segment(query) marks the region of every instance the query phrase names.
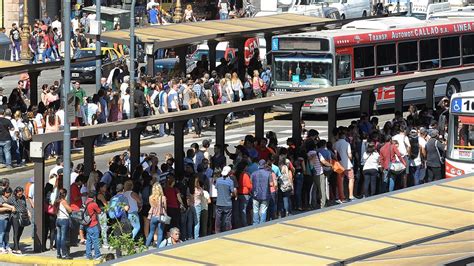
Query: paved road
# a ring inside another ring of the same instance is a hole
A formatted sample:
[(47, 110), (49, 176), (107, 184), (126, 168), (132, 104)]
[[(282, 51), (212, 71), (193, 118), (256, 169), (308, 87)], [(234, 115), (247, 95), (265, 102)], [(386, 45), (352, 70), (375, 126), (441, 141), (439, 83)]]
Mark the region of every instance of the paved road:
[[(52, 85), (56, 81), (60, 81), (61, 77), (61, 73), (60, 68), (49, 70), (42, 72), (38, 79), (38, 98), (41, 92), (41, 86), (44, 84)], [(4, 87), (4, 95), (9, 96), (12, 90), (17, 87), (17, 83), (19, 79), (19, 75), (15, 75), (13, 76), (5, 77), (2, 79), (0, 79), (0, 87)], [(91, 96), (96, 92), (95, 83), (93, 84), (81, 84), (81, 87), (86, 90), (87, 95)]]

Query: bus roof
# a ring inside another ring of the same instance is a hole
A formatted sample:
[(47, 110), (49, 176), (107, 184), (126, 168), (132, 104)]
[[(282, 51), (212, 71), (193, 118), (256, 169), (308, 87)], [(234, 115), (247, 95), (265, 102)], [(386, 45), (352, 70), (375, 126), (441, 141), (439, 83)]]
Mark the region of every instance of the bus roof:
[(449, 35), (455, 33), (471, 32), (474, 33), (474, 19), (470, 18), (446, 18), (427, 21), (418, 19), (413, 17), (386, 17), (384, 18), (377, 18), (355, 21), (347, 24), (342, 29), (317, 31), (293, 34), (282, 35), (278, 37), (319, 38), (334, 38), (334, 42), (337, 47), (350, 46), (362, 44), (373, 44), (379, 42), (384, 42), (392, 40), (401, 40), (426, 37)]
[(470, 97), (474, 97), (474, 91), (472, 90), (470, 91), (462, 92), (453, 94), (451, 98), (452, 99), (457, 98)]

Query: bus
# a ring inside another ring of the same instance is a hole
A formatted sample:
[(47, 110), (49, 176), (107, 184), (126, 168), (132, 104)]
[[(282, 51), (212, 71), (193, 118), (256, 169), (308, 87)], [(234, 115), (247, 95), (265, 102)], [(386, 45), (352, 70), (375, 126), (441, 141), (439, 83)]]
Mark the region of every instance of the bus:
[(474, 173), (474, 91), (470, 91), (453, 94), (451, 100), (448, 127), (448, 144), (446, 156), (445, 173), (447, 178), (453, 177), (466, 174)]
[[(425, 71), (474, 65), (474, 20), (465, 18), (453, 19), (449, 18), (426, 21), (411, 17), (386, 17), (351, 22), (340, 29), (281, 35), (272, 37), (272, 94), (280, 95), (385, 77)], [(454, 93), (474, 89), (474, 74), (466, 74), (439, 79), (435, 85), (435, 99), (445, 96), (449, 97)], [(424, 104), (426, 100), (426, 86), (424, 82), (408, 83), (404, 90), (404, 105), (415, 104)], [(395, 86), (387, 86), (374, 89), (375, 105), (377, 110), (393, 107), (395, 99)], [(361, 91), (340, 95), (337, 104), (338, 111), (347, 112), (360, 110)], [(304, 103), (303, 112), (310, 113), (327, 113), (328, 98), (323, 97)], [(291, 105), (274, 106), (278, 111), (291, 111)]]

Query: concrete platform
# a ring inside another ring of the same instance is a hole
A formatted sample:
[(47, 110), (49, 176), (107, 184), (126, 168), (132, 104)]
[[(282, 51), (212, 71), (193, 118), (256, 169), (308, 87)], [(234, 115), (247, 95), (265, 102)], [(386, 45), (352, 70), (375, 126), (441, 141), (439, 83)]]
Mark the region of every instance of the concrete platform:
[[(248, 265), (310, 265), (345, 264), (359, 262), (374, 265), (406, 264), (417, 265), (430, 264), (451, 260), (459, 255), (464, 255), (474, 252), (472, 233), (474, 226), (474, 176), (464, 176), (407, 189), (321, 210), (290, 217), (254, 227), (249, 227), (184, 243), (174, 247), (157, 250), (151, 250), (143, 254), (106, 263), (110, 265), (225, 265), (231, 264)], [(451, 241), (443, 253), (444, 244), (438, 244), (446, 240)], [(396, 258), (403, 255), (405, 260), (398, 262)], [(435, 243), (428, 245), (423, 243)]]

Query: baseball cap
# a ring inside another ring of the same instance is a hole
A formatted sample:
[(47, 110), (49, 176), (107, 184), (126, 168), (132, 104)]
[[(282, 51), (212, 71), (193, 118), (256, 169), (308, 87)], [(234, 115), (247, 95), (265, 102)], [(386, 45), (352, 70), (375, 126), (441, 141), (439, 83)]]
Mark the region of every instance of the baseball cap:
[(430, 137), (433, 138), (437, 138), (439, 134), (439, 131), (436, 129), (432, 129), (430, 133)]
[(264, 159), (261, 159), (259, 162), (259, 166), (261, 167), (265, 166), (266, 162)]
[(221, 173), (223, 176), (227, 176), (230, 172), (231, 171), (231, 167), (229, 166), (225, 166), (222, 171)]
[(116, 187), (116, 192), (120, 192), (123, 191), (124, 187), (123, 184), (118, 184)]

